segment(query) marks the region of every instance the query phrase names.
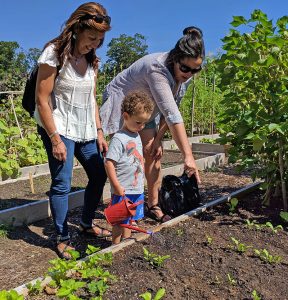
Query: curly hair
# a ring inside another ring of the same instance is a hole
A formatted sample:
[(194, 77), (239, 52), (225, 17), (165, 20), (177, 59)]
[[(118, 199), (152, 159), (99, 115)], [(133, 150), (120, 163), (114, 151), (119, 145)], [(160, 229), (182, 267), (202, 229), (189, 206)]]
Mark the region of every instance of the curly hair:
[[(62, 66), (66, 57), (70, 57), (72, 55), (75, 45), (75, 40), (72, 35), (78, 32), (82, 32), (87, 29), (94, 30), (102, 33), (110, 30), (110, 18), (107, 14), (106, 10), (101, 4), (94, 2), (88, 2), (81, 5), (73, 12), (69, 18), (62, 27), (62, 31), (60, 35), (48, 42), (44, 47), (45, 49), (49, 44), (54, 44), (56, 53), (61, 66)], [(95, 68), (100, 60), (96, 55), (93, 49), (85, 55), (88, 62), (91, 65)], [(104, 21), (102, 23), (96, 22), (92, 17), (99, 15), (104, 17)], [(102, 40), (99, 45), (98, 48), (103, 44), (104, 40)]]
[(121, 112), (123, 113), (125, 112), (131, 116), (132, 115), (137, 115), (145, 112), (151, 114), (154, 108), (154, 104), (150, 96), (149, 96), (145, 93), (141, 91), (133, 91), (126, 95), (122, 103), (121, 108)]

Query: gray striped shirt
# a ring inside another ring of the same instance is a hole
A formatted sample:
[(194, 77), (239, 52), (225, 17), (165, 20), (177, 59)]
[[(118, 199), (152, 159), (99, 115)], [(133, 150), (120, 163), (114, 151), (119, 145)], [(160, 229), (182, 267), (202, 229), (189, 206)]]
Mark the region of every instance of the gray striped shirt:
[(155, 108), (152, 114), (150, 121), (154, 119), (160, 114), (164, 116), (168, 125), (180, 123), (183, 123), (183, 119), (179, 110), (178, 106), (185, 93), (190, 81), (189, 80), (182, 84), (174, 97), (172, 91), (176, 84), (174, 78), (165, 65), (165, 61), (167, 57), (168, 53), (160, 53), (150, 54), (143, 57), (135, 62), (128, 68), (119, 73), (107, 86), (103, 94), (103, 103), (100, 109), (100, 115), (103, 129), (106, 134), (111, 134), (117, 132), (121, 127), (121, 105), (124, 98), (129, 92), (136, 90), (140, 90), (148, 94), (155, 103)]

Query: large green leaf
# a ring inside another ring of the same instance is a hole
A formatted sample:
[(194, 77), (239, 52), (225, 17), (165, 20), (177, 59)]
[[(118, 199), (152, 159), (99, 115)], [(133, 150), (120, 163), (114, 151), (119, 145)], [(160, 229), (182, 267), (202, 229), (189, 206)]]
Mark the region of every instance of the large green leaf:
[(235, 27), (237, 27), (243, 24), (246, 24), (247, 23), (246, 19), (242, 16), (233, 16), (233, 20), (230, 24)]

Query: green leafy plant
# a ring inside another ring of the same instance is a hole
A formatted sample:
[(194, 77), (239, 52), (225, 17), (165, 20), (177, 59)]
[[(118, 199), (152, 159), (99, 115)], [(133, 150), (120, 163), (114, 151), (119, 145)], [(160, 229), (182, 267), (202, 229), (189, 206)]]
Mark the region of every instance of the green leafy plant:
[(273, 233), (277, 233), (279, 230), (283, 230), (283, 226), (282, 225), (272, 226), (274, 225), (270, 222), (266, 222), (265, 224), (260, 224), (255, 221), (246, 220), (246, 227), (250, 228), (248, 229), (255, 228), (258, 230), (265, 228), (270, 228)]
[(232, 198), (228, 201), (227, 205), (229, 206), (229, 213), (232, 214), (236, 211), (236, 208), (238, 204), (238, 199), (236, 198)]
[(212, 245), (213, 239), (211, 236), (207, 235), (206, 236), (206, 244), (208, 245)]
[[(288, 137), (287, 114), (288, 116), (287, 95), (288, 39), (287, 30), (288, 19), (286, 15), (274, 21), (270, 20), (265, 13), (257, 8), (247, 19), (243, 16), (234, 16), (229, 34), (222, 38), (224, 53), (218, 61), (218, 69), (222, 74), (219, 86), (223, 93), (223, 113), (219, 123), (221, 139), (221, 144), (231, 144), (229, 151), (229, 162), (239, 162), (243, 168), (248, 168), (258, 166), (253, 174), (254, 179), (259, 178), (266, 180), (262, 187), (265, 191), (263, 203), (268, 206), (271, 200), (278, 198), (270, 196), (277, 193), (280, 198), (282, 196), (284, 210), (287, 211), (287, 189), (288, 167), (287, 162), (288, 150), (287, 145)], [(241, 31), (236, 29), (241, 25)]]
[(202, 143), (215, 144), (216, 144), (216, 140), (211, 138), (203, 138), (198, 142)]
[[(1, 133), (0, 138), (0, 175), (3, 180), (10, 178), (15, 178), (19, 176), (21, 167), (44, 163), (47, 162), (47, 155), (40, 137), (36, 133), (36, 124), (35, 123), (30, 127), (35, 129), (33, 133), (30, 129), (24, 128), (28, 125), (24, 125), (21, 137), (20, 130), (18, 127), (13, 114), (7, 113), (0, 121), (0, 129)], [(21, 116), (24, 115), (19, 103), (15, 112)], [(31, 121), (29, 121), (23, 117), (23, 125), (27, 120), (27, 124), (31, 124)]]
[(67, 297), (74, 294), (77, 290), (86, 286), (86, 283), (81, 281), (77, 281), (73, 279), (69, 279), (63, 280), (61, 278), (60, 283), (60, 287), (56, 295), (61, 298)]
[(245, 219), (245, 224), (246, 222), (245, 226), (250, 229), (252, 229), (256, 223), (256, 221), (254, 220), (250, 221), (248, 218), (246, 221)]
[(274, 256), (267, 251), (269, 250), (263, 249), (259, 249), (261, 250), (255, 249), (254, 248), (254, 252), (262, 261), (267, 262), (270, 264), (279, 263), (281, 262), (282, 258), (282, 257), (278, 255), (274, 255)]
[(287, 223), (288, 223), (288, 212), (286, 212), (282, 211), (281, 213), (280, 211), (280, 216), (283, 221)]
[(254, 226), (256, 230), (260, 230), (262, 227), (262, 225), (257, 223), (256, 221), (254, 224)]
[(2, 238), (6, 238), (8, 234), (8, 233), (11, 229), (11, 227), (5, 224), (0, 224), (0, 237)]
[(4, 290), (0, 291), (0, 300), (24, 300), (24, 296), (23, 295), (19, 295), (15, 290), (5, 291), (7, 290)]
[(258, 230), (260, 230), (262, 227), (262, 225), (258, 223), (254, 220), (250, 221), (248, 218), (245, 222), (246, 222), (245, 226), (250, 229), (254, 228)]
[(270, 229), (272, 229), (270, 230), (274, 233), (277, 233), (279, 229), (280, 230), (284, 230), (283, 229), (282, 225), (272, 226), (274, 225), (270, 222), (266, 222), (264, 226)]
[(103, 296), (105, 292), (106, 292), (109, 287), (108, 283), (107, 285), (107, 280), (102, 279), (97, 281), (92, 281), (92, 282), (88, 284), (88, 288), (90, 293), (93, 294), (98, 294), (99, 296)]
[(42, 285), (41, 287), (41, 282), (42, 281), (38, 280), (33, 284), (29, 283), (25, 286), (29, 289), (28, 290), (29, 295), (37, 295), (41, 293), (43, 289)]
[(109, 287), (109, 282), (115, 280), (115, 277), (109, 271), (104, 269), (103, 267), (112, 263), (112, 253), (96, 253), (101, 249), (88, 244), (86, 252), (90, 256), (84, 261), (78, 262), (77, 260), (80, 256), (79, 252), (74, 250), (68, 252), (73, 256), (71, 260), (67, 261), (59, 258), (51, 261), (53, 267), (48, 270), (48, 274), (52, 279), (49, 284), (55, 291), (56, 295), (61, 298), (72, 300), (79, 300), (78, 296), (79, 291), (90, 299), (100, 300)]
[(152, 294), (150, 292), (146, 292), (140, 295), (141, 298), (145, 300), (159, 300), (163, 298), (166, 292), (167, 291), (163, 288), (160, 288), (156, 293), (154, 298), (152, 298)]
[(158, 255), (149, 251), (147, 248), (143, 247), (143, 249), (144, 259), (150, 263), (152, 265), (156, 267), (160, 267), (163, 266), (164, 262), (171, 257), (169, 256), (171, 255), (163, 255), (165, 256)]
[(237, 282), (236, 281), (230, 273), (227, 274), (228, 281), (230, 285), (236, 285)]
[(234, 243), (233, 246), (231, 246), (235, 251), (239, 253), (243, 253), (247, 251), (247, 249), (252, 247), (253, 246), (249, 246), (243, 243), (242, 243), (233, 237), (231, 237), (232, 242)]
[(184, 230), (181, 228), (179, 229), (177, 229), (176, 233), (178, 236), (182, 236), (184, 234)]
[(91, 245), (88, 245), (86, 251), (84, 252), (88, 255), (90, 255), (96, 253), (102, 249), (100, 247), (96, 247)]
[(261, 298), (258, 294), (256, 290), (253, 290), (251, 295), (253, 300), (261, 300)]

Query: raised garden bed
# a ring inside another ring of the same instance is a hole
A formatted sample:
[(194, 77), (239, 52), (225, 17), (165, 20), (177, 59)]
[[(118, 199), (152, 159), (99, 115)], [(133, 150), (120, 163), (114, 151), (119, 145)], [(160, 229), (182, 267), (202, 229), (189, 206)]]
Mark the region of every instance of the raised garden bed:
[[(6, 238), (0, 238), (1, 271), (0, 280), (0, 286), (6, 289), (13, 288), (23, 284), (33, 279), (43, 275), (49, 266), (48, 260), (58, 257), (54, 251), (54, 230), (51, 218), (49, 218), (23, 227), (19, 227), (9, 231)], [(220, 197), (248, 184), (252, 182), (251, 178), (247, 175), (240, 175), (235, 172), (235, 168), (231, 167), (218, 168), (217, 172), (201, 172), (202, 183), (200, 186), (200, 191), (206, 201)], [(104, 248), (110, 245), (112, 241), (106, 241), (86, 238), (78, 235), (77, 228), (79, 221), (81, 212), (81, 208), (76, 208), (70, 212), (69, 221), (74, 243), (83, 255), (88, 244)], [(100, 207), (96, 217), (96, 222), (105, 225), (105, 221), (103, 218), (103, 207)], [(144, 227), (150, 227), (156, 224), (153, 220), (145, 219), (141, 225)], [(83, 175), (78, 179), (83, 178)]]
[[(139, 294), (149, 291), (154, 295), (159, 288), (163, 287), (167, 290), (164, 299), (252, 299), (253, 290), (264, 299), (285, 299), (287, 276), (287, 266), (288, 254), (285, 250), (285, 241), (287, 237), (287, 228), (282, 224), (285, 229), (274, 233), (268, 227), (264, 227), (259, 230), (245, 227), (246, 220), (255, 220), (259, 223), (264, 224), (269, 221), (275, 226), (281, 224), (279, 218), (279, 210), (261, 208), (259, 191), (240, 200), (239, 206), (234, 214), (229, 215), (227, 203), (202, 213), (199, 217), (191, 218), (176, 225), (162, 230), (153, 237), (141, 242), (136, 243), (115, 254), (113, 264), (109, 271), (117, 276), (118, 281), (112, 285), (104, 299), (140, 299)], [(49, 266), (49, 260), (58, 257), (54, 251), (54, 230), (51, 218), (49, 218), (23, 227), (8, 230), (6, 237), (0, 237), (0, 248), (1, 262), (0, 289), (11, 289), (44, 275)], [(211, 169), (201, 173), (202, 182), (199, 189), (206, 203), (214, 199), (228, 194), (252, 182), (249, 173), (238, 174), (234, 166), (224, 166)], [(111, 241), (91, 239), (78, 235), (77, 229), (82, 208), (75, 208), (70, 213), (69, 220), (74, 243), (83, 257), (88, 244), (104, 248), (111, 246)], [(150, 251), (158, 254), (171, 256), (160, 269), (150, 265), (143, 259), (143, 245)], [(281, 255), (281, 262), (274, 264), (270, 264), (261, 260), (253, 253), (254, 249), (265, 249), (274, 256)], [(82, 169), (74, 170), (74, 180), (76, 189), (84, 187), (87, 182)], [(231, 237), (246, 245), (254, 246), (241, 255), (232, 249), (233, 243)], [(95, 219), (100, 225), (107, 226), (103, 217), (103, 207), (100, 207)], [(145, 228), (150, 228), (158, 224), (150, 219), (144, 219), (139, 225)], [(26, 299), (56, 299), (55, 296), (42, 295), (24, 298)], [(48, 191), (50, 182), (49, 177), (46, 182)], [(44, 187), (42, 195), (47, 198)], [(26, 196), (30, 197), (28, 188)], [(16, 187), (14, 191), (21, 192)]]
[[(287, 228), (283, 223), (283, 229), (276, 229), (276, 225), (280, 225), (277, 209), (269, 209), (261, 207), (260, 203), (261, 193), (257, 191), (240, 199), (239, 205), (233, 213), (229, 212), (229, 208), (227, 204), (220, 205), (202, 213), (198, 217), (188, 219), (171, 227), (164, 228), (149, 238), (129, 245), (130, 241), (126, 241), (126, 247), (114, 254), (113, 263), (108, 269), (118, 280), (112, 283), (102, 299), (141, 299), (139, 295), (148, 291), (154, 296), (161, 287), (166, 290), (164, 299), (283, 299), (287, 299), (288, 259), (288, 254), (286, 250)], [(170, 257), (159, 267), (144, 259), (143, 246), (150, 252), (160, 256), (169, 255)], [(29, 296), (24, 299), (44, 300), (57, 299), (53, 296), (42, 294), (38, 296)], [(270, 256), (258, 255), (255, 250), (263, 252), (264, 248)], [(271, 222), (275, 226), (266, 226), (267, 222)], [(142, 226), (147, 226), (147, 220), (142, 222)], [(242, 246), (237, 245), (235, 241), (242, 244)], [(259, 226), (250, 225), (254, 222)]]

